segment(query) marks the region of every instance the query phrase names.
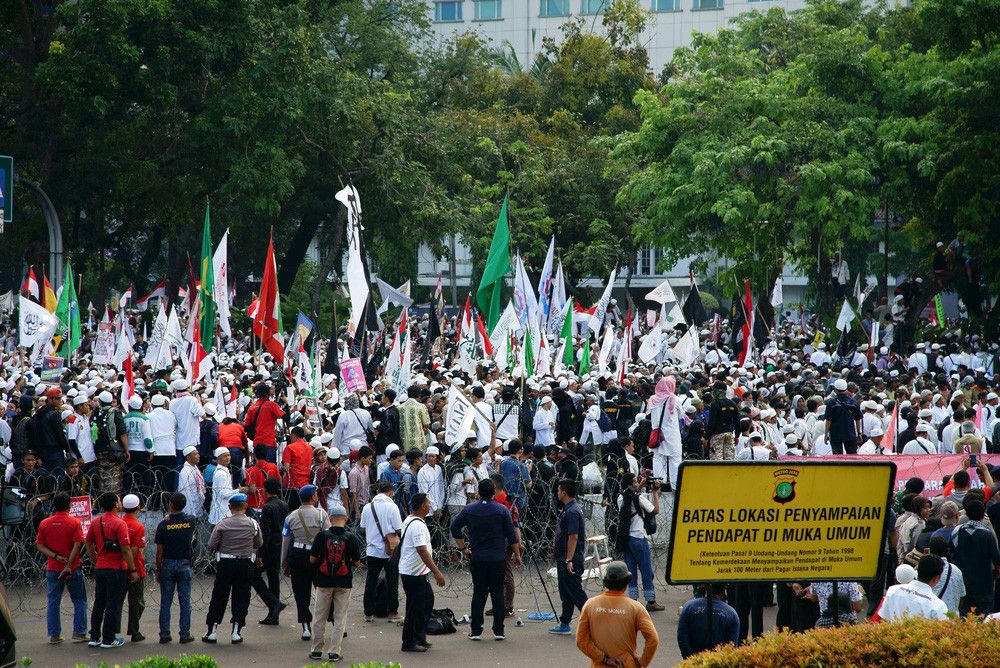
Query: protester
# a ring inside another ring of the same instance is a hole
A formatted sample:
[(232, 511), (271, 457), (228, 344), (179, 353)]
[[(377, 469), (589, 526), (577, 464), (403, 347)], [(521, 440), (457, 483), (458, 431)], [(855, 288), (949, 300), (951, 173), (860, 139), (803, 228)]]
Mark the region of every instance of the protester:
[(907, 584), (896, 585), (888, 589), (881, 605), (873, 618), (876, 621), (893, 621), (909, 616), (925, 617), (931, 619), (947, 619), (947, 605), (934, 594), (934, 588), (937, 584), (944, 569), (943, 561), (937, 555), (925, 555), (920, 558), (917, 568), (917, 579)]
[[(95, 593), (92, 611), (88, 646), (108, 649), (120, 647), (125, 643), (124, 638), (118, 636), (120, 629), (122, 608), (126, 595), (126, 583), (138, 580), (138, 571), (130, 544), (128, 526), (117, 514), (121, 507), (119, 496), (111, 492), (104, 492), (100, 498), (100, 507), (103, 513), (91, 522), (86, 538), (86, 549), (91, 561), (94, 565)], [(127, 569), (123, 571), (123, 562)]]
[(402, 644), (401, 650), (405, 652), (426, 652), (431, 646), (426, 637), (426, 632), (434, 602), (434, 594), (427, 577), (428, 573), (432, 573), (439, 588), (445, 586), (445, 579), (434, 561), (431, 549), (431, 538), (425, 520), (430, 510), (430, 502), (425, 494), (416, 493), (411, 500), (412, 512), (403, 523), (401, 532), (398, 570), (406, 598), (405, 616), (403, 621)]
[(328, 661), (335, 662), (343, 659), (342, 648), (351, 596), (354, 569), (361, 565), (360, 545), (355, 536), (346, 533), (347, 511), (342, 507), (335, 507), (330, 516), (330, 528), (319, 533), (314, 540), (309, 555), (309, 563), (314, 567), (313, 582), (316, 588), (316, 597), (312, 616), (316, 622), (315, 635), (309, 656), (310, 660), (322, 660), (326, 621), (332, 607), (334, 617), (331, 637), (325, 642)]
[(559, 635), (572, 635), (570, 624), (574, 608), (582, 610), (587, 598), (582, 586), (582, 577), (586, 537), (583, 513), (576, 499), (578, 489), (574, 480), (560, 480), (557, 488), (558, 500), (564, 505), (555, 536), (553, 558), (556, 562), (558, 590), (562, 606), (558, 625), (549, 629), (549, 633)]
[[(643, 606), (624, 595), (633, 575), (623, 562), (615, 561), (607, 564), (603, 579), (606, 592), (588, 600), (581, 611), (576, 640), (577, 647), (590, 658), (592, 668), (611, 665), (644, 667), (651, 665), (659, 644), (659, 639), (648, 612)], [(642, 654), (637, 653), (637, 635), (642, 635), (644, 642)]]
[[(683, 658), (687, 658), (700, 652), (725, 644), (739, 645), (740, 639), (740, 624), (736, 611), (726, 603), (726, 585), (711, 585), (711, 593), (689, 601), (681, 608), (677, 628), (677, 641)], [(711, 636), (709, 632), (709, 607), (711, 607)], [(709, 594), (713, 598), (710, 605), (708, 600)]]
[(380, 480), (376, 486), (377, 495), (363, 508), (360, 525), (366, 540), (366, 555), (367, 569), (363, 605), (366, 622), (373, 622), (376, 606), (376, 593), (380, 575), (384, 572), (385, 607), (390, 621), (400, 621), (398, 610), (398, 570), (389, 563), (389, 558), (393, 550), (399, 543), (399, 535), (403, 522), (397, 506), (393, 499), (394, 489), (392, 483), (386, 480)]
[(146, 574), (144, 551), (146, 545), (144, 525), (137, 519), (136, 514), (142, 510), (140, 498), (132, 493), (122, 498), (123, 519), (128, 529), (129, 541), (133, 551), (138, 579), (130, 580), (127, 584), (127, 599), (129, 608), (126, 631), (132, 642), (140, 642), (145, 639), (139, 628), (142, 613), (145, 609), (144, 589)]
[(60, 606), (64, 589), (68, 589), (73, 606), (73, 642), (87, 642), (87, 600), (85, 579), (80, 568), (84, 539), (81, 521), (69, 515), (72, 500), (67, 493), (59, 493), (54, 496), (52, 504), (53, 514), (40, 523), (35, 542), (37, 550), (47, 558), (46, 566), (47, 600), (47, 627), (50, 644), (62, 643)]

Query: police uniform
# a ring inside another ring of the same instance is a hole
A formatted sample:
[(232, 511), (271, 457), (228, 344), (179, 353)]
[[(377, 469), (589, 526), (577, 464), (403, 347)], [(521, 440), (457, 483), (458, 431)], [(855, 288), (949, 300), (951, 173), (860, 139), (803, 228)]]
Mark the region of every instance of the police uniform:
[[(312, 583), (309, 555), (315, 537), (322, 531), (330, 528), (330, 520), (326, 511), (316, 506), (303, 504), (286, 516), (282, 536), (282, 568), (289, 572), (293, 594), (296, 604), (298, 621), (303, 627), (302, 637), (305, 641), (311, 638), (311, 630), (312, 614), (310, 610)], [(306, 485), (299, 489), (299, 498), (304, 501), (317, 493), (316, 485)]]
[[(239, 632), (245, 625), (250, 601), (252, 570), (256, 552), (262, 546), (263, 540), (259, 524), (244, 513), (238, 513), (222, 519), (216, 524), (208, 543), (209, 550), (217, 553), (218, 559), (216, 575), (207, 616), (208, 633), (201, 639), (206, 643), (216, 643), (216, 628), (223, 620), (227, 600), (232, 596), (232, 643), (243, 642)], [(238, 493), (229, 498), (231, 503), (246, 503), (246, 494)]]

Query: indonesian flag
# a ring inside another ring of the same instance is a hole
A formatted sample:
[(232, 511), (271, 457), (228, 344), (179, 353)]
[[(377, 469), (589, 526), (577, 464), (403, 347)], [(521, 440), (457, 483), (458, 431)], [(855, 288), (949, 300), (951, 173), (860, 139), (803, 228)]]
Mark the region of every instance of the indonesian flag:
[(477, 327), (479, 335), (483, 348), (484, 356), (488, 358), (492, 357), (493, 353), (492, 345), (489, 337), (486, 331), (485, 325), (480, 314), (477, 314)]
[(754, 325), (754, 313), (749, 280), (745, 280), (745, 293), (743, 301), (744, 316), (743, 320), (742, 329), (743, 342), (739, 356), (739, 366), (744, 367), (749, 355), (752, 345)]
[(460, 343), (464, 333), (472, 328), (471, 309), (471, 293), (467, 295), (467, 300), (458, 320), (456, 336), (456, 342)]
[(976, 406), (974, 421), (974, 425), (976, 429), (982, 432), (983, 426), (983, 405), (980, 401)]
[(597, 304), (589, 308), (585, 308), (578, 300), (574, 299), (573, 309), (574, 313), (585, 314), (592, 316), (594, 315), (597, 309)]
[(894, 407), (891, 417), (886, 427), (882, 443), (883, 450), (889, 449), (892, 453), (896, 451), (896, 440), (898, 433), (899, 416), (898, 415), (899, 406), (897, 401)]
[(123, 410), (128, 410), (128, 402), (131, 397), (135, 395), (135, 387), (133, 370), (132, 365), (132, 355), (130, 354), (122, 361), (122, 368), (124, 375), (124, 381), (121, 390), (120, 399)]
[(166, 282), (163, 278), (150, 293), (136, 300), (136, 306), (139, 311), (143, 311), (147, 310), (150, 301), (154, 299), (165, 299), (166, 295)]
[[(199, 319), (193, 316), (188, 319), (188, 326), (185, 358), (190, 375), (189, 382), (193, 384), (197, 382), (209, 372), (214, 366), (211, 356), (207, 354), (201, 342), (201, 335)], [(192, 314), (196, 314), (199, 307), (200, 296), (196, 291)]]
[(40, 303), (40, 295), (39, 286), (33, 267), (29, 267), (29, 271), (24, 284), (22, 287), (22, 291), (27, 292), (32, 299), (39, 303)]
[(280, 303), (280, 298), (277, 287), (276, 272), (276, 264), (272, 237), (269, 241), (260, 293), (252, 325), (253, 332), (261, 341), (263, 345), (279, 364), (284, 363), (284, 344), (281, 324)]
[(547, 338), (544, 334), (539, 337), (539, 348), (538, 357), (535, 370), (535, 376), (546, 376), (550, 374), (551, 368), (551, 363), (549, 347), (546, 340)]
[(622, 345), (619, 350), (617, 361), (617, 382), (619, 386), (623, 385), (627, 372), (627, 368), (632, 356), (633, 339), (632, 324), (632, 312), (630, 308), (627, 313)]

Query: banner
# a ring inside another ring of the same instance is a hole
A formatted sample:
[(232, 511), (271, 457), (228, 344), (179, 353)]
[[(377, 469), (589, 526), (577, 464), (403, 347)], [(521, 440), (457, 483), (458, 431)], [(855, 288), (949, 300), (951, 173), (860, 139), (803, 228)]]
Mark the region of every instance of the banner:
[(69, 512), (69, 516), (77, 518), (81, 522), (83, 529), (83, 535), (87, 534), (93, 516), (92, 509), (91, 498), (88, 496), (71, 497), (71, 506)]
[[(97, 337), (94, 344), (92, 359), (93, 364), (111, 364), (114, 358), (115, 344), (115, 336), (113, 324), (109, 322), (107, 323), (99, 323)], [(154, 342), (158, 349), (160, 339), (162, 335), (162, 329), (159, 333), (154, 326)], [(165, 327), (165, 316), (163, 326)]]
[[(708, 462), (686, 461), (680, 465), (676, 500), (673, 515), (666, 580), (672, 584), (742, 582), (869, 580), (875, 578), (885, 539), (887, 508), (891, 500), (895, 465), (890, 461), (821, 461), (799, 458), (794, 462)], [(705, 489), (726, 489), (726, 495), (705, 495)]]
[(937, 320), (939, 327), (944, 328), (946, 327), (946, 320), (942, 299), (939, 292), (934, 298), (934, 306)]
[(456, 386), (452, 385), (449, 390), (446, 408), (447, 410), (445, 443), (453, 447), (462, 443), (471, 432), (476, 410), (469, 399)]
[(340, 361), (340, 367), (345, 388), (348, 393), (352, 393), (356, 391), (367, 391), (367, 385), (360, 360), (355, 358), (351, 358)]
[(58, 381), (62, 374), (65, 361), (62, 357), (44, 356), (42, 361), (40, 377), (42, 381)]
[[(893, 462), (897, 468), (893, 485), (893, 492), (904, 490), (906, 481), (913, 477), (921, 478), (925, 482), (922, 496), (933, 497), (940, 495), (943, 489), (942, 476), (953, 474), (961, 467), (963, 459), (969, 455), (943, 455), (932, 454), (928, 455), (868, 455), (807, 457), (806, 461), (834, 462), (843, 461)], [(1000, 455), (984, 455), (978, 455), (978, 460), (986, 462), (990, 467), (1000, 465)], [(969, 468), (972, 487), (983, 487), (982, 483), (974, 469)], [(785, 456), (778, 459), (782, 461), (804, 461), (801, 457)]]

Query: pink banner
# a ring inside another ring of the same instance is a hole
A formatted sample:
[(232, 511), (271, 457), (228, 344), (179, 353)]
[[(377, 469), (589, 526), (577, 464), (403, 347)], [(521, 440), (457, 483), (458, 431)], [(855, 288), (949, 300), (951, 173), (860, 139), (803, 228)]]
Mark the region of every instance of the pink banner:
[(356, 391), (367, 391), (367, 385), (360, 360), (351, 358), (340, 361), (340, 368), (347, 392), (352, 393)]
[[(958, 471), (967, 455), (903, 455), (889, 456), (867, 455), (856, 455), (854, 456), (838, 456), (804, 457), (786, 456), (779, 458), (784, 461), (796, 461), (800, 462), (819, 461), (893, 461), (896, 465), (896, 476), (893, 489), (898, 491), (903, 489), (907, 480), (917, 476), (925, 481), (923, 496), (931, 497), (940, 495), (943, 489), (942, 477), (946, 475), (951, 475)], [(991, 468), (1000, 464), (1000, 455), (979, 455), (979, 461), (985, 461)], [(969, 469), (973, 487), (982, 487), (983, 483), (973, 469)]]
[(91, 498), (88, 496), (82, 496), (80, 497), (72, 497), (69, 515), (75, 517), (81, 521), (84, 535), (87, 533), (92, 517), (92, 511)]

